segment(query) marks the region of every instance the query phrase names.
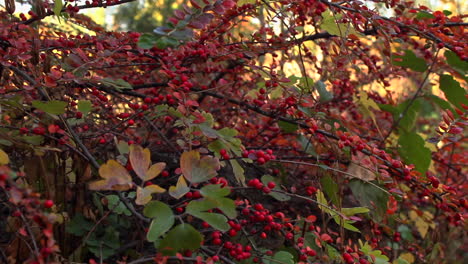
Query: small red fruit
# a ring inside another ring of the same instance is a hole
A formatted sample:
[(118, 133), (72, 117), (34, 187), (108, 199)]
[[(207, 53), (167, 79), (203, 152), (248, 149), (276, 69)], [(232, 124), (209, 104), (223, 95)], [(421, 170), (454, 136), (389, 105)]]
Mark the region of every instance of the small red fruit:
[(49, 208), (53, 207), (54, 203), (52, 200), (48, 200), (44, 201), (44, 204), (43, 204), (45, 208)]

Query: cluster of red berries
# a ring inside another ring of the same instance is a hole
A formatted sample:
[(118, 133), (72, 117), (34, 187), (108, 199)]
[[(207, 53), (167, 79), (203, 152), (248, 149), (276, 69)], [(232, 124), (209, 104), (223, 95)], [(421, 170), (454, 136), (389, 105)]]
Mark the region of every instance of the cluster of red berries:
[(252, 150), (247, 150), (243, 151), (242, 156), (244, 158), (249, 158), (256, 161), (258, 163), (256, 164), (262, 165), (271, 160), (277, 159), (276, 158), (276, 157), (271, 149), (267, 149), (266, 151), (259, 150), (255, 150), (251, 149)]
[(253, 248), (249, 245), (243, 246), (242, 244), (238, 243), (233, 243), (229, 241), (227, 241), (223, 246), (229, 253), (229, 255), (239, 261), (243, 260), (248, 259), (252, 256), (251, 249)]
[(221, 149), (220, 152), (221, 157), (225, 160), (229, 160), (230, 158), (230, 157), (226, 149)]
[(265, 193), (270, 193), (272, 189), (273, 189), (276, 187), (276, 183), (274, 182), (268, 182), (266, 186), (258, 179), (253, 179), (249, 181), (247, 185), (250, 187), (253, 187), (259, 190), (261, 190)]

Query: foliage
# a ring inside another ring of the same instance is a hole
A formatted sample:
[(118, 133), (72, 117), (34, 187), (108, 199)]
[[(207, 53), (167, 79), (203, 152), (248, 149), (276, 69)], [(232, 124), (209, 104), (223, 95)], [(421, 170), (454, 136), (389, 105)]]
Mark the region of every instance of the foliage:
[[(468, 109), (466, 86), (468, 62), (464, 17), (403, 1), (371, 1), (281, 0), (191, 0), (176, 9), (165, 25), (152, 28), (153, 33), (107, 32), (79, 12), (86, 9), (123, 5), (133, 0), (99, 1), (34, 1), (28, 14), (17, 13), (14, 0), (5, 0), (5, 11), (0, 12), (0, 200), (0, 211), (8, 217), (0, 218), (1, 262), (14, 263), (141, 263), (145, 262), (168, 263), (367, 263), (466, 263), (463, 244), (466, 240), (467, 212), (466, 188), (467, 139), (464, 133)], [(364, 4), (383, 3), (394, 14), (387, 17)], [(70, 24), (80, 24), (87, 32), (71, 32)], [(61, 24), (50, 24), (46, 17), (57, 17)]]

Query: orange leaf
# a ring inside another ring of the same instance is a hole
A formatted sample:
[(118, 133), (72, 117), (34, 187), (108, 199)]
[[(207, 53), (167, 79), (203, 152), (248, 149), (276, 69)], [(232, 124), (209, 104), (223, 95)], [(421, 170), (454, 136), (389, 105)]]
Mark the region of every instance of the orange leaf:
[(114, 160), (109, 160), (107, 163), (102, 165), (99, 169), (99, 173), (103, 180), (94, 181), (89, 184), (89, 189), (92, 190), (121, 190), (121, 191), (130, 189), (132, 185), (132, 179), (127, 171), (121, 164)]
[(149, 167), (151, 163), (150, 153), (149, 149), (143, 149), (141, 146), (137, 145), (131, 145), (130, 148), (130, 153), (129, 158), (133, 169), (139, 178), (140, 178), (144, 181), (146, 181), (146, 174)]
[(162, 162), (158, 162), (160, 163), (156, 163), (151, 166), (146, 173), (146, 176), (145, 181), (151, 180), (152, 179), (156, 177), (163, 171), (166, 166), (166, 163)]

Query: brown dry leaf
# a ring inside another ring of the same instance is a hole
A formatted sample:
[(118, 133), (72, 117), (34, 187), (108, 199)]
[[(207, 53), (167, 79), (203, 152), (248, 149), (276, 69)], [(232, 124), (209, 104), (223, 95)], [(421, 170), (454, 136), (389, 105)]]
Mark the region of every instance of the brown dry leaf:
[(354, 175), (354, 178), (356, 178), (360, 179), (364, 181), (371, 181), (376, 179), (376, 177), (375, 173), (361, 166), (354, 163), (351, 163), (351, 164), (348, 168), (347, 172), (352, 175)]
[(143, 149), (141, 146), (137, 145), (131, 145), (130, 148), (130, 153), (129, 158), (133, 169), (137, 175), (139, 177), (143, 180), (147, 179), (146, 178), (146, 173), (151, 163), (150, 153), (149, 149)]
[(89, 184), (89, 190), (118, 190), (122, 191), (129, 190), (132, 185), (132, 181), (131, 177), (125, 168), (121, 164), (114, 160), (109, 160), (106, 164), (102, 165), (99, 169), (99, 173), (103, 180), (94, 181)]
[(161, 162), (154, 164), (150, 167), (151, 163), (151, 155), (149, 149), (145, 148), (144, 150), (141, 146), (135, 145), (130, 145), (130, 153), (129, 158), (133, 169), (139, 178), (143, 180), (143, 181), (147, 181), (152, 179), (158, 176), (164, 169), (166, 165), (164, 162)]
[(214, 158), (211, 156), (206, 156), (200, 157), (200, 153), (194, 150), (193, 151), (185, 152), (181, 155), (180, 162), (180, 167), (184, 176), (189, 182), (196, 183), (200, 183), (209, 180), (217, 175), (217, 171), (220, 167), (220, 163), (218, 158)]

